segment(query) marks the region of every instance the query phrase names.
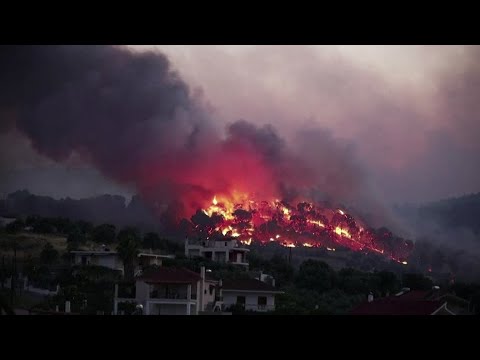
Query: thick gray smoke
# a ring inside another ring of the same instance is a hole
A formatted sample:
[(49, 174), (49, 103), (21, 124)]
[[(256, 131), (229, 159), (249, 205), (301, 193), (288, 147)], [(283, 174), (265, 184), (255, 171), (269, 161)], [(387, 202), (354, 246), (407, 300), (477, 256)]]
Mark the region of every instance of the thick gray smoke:
[(173, 69), (166, 56), (157, 52), (134, 53), (125, 48), (110, 46), (2, 46), (0, 60), (0, 129), (6, 130), (14, 128), (29, 139), (33, 148), (43, 155), (58, 162), (64, 161), (75, 155), (99, 169), (101, 173), (120, 184), (134, 185), (143, 197), (153, 204), (161, 202), (172, 203), (184, 212), (192, 212), (217, 192), (254, 191), (261, 196), (277, 196), (292, 197), (308, 189), (317, 187), (337, 201), (348, 201), (361, 191), (361, 174), (348, 148), (338, 146), (330, 135), (315, 128), (310, 132), (299, 133), (298, 138), (289, 144), (270, 126), (257, 126), (244, 120), (228, 125), (225, 136), (218, 130), (207, 105), (193, 93), (179, 75)]

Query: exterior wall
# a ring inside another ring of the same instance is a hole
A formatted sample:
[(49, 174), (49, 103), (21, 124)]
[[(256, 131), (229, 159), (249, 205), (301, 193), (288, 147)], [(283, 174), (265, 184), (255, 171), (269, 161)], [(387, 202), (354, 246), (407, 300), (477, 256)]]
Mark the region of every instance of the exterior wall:
[(146, 283), (142, 281), (137, 281), (136, 284), (136, 295), (135, 297), (137, 302), (141, 303), (145, 306), (145, 301), (149, 298), (150, 286)]
[[(214, 303), (216, 295), (215, 285), (214, 284), (207, 281), (205, 283), (204, 295), (203, 293), (204, 299), (204, 307), (205, 307), (210, 303)], [(213, 287), (212, 292), (210, 292), (210, 287)]]
[[(223, 302), (225, 307), (227, 308), (237, 303), (237, 296), (245, 296), (245, 310), (262, 311), (271, 310), (275, 310), (275, 298), (274, 294), (269, 293), (255, 292), (232, 292), (223, 290)], [(258, 304), (258, 296), (265, 296), (267, 299), (267, 304), (265, 309), (259, 309)]]
[[(150, 303), (150, 315), (187, 315), (187, 304), (162, 304)], [(190, 304), (190, 315), (196, 315), (195, 306), (197, 305)]]
[(86, 256), (86, 265), (94, 265), (101, 266), (116, 270), (123, 270), (123, 263), (116, 254), (106, 255), (102, 255), (98, 256), (85, 254), (86, 255), (80, 254), (75, 254), (74, 261), (75, 265), (82, 265), (82, 258)]

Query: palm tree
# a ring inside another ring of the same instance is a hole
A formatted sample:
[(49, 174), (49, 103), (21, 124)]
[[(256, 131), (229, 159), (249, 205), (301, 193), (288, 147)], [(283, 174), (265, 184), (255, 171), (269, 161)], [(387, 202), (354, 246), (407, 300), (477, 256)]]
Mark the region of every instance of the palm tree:
[(138, 229), (133, 227), (127, 227), (119, 232), (118, 237), (119, 242), (117, 247), (117, 251), (119, 256), (124, 264), (124, 272), (126, 280), (132, 280), (134, 276), (134, 272), (135, 260), (138, 256), (139, 250), (141, 243), (141, 239), (140, 234)]

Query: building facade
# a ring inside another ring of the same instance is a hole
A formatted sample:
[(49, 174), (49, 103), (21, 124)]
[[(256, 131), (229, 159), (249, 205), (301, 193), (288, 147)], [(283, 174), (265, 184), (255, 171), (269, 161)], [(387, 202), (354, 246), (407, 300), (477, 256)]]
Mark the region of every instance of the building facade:
[(188, 257), (202, 257), (214, 261), (242, 266), (248, 268), (248, 264), (246, 256), (249, 251), (249, 249), (242, 246), (238, 241), (233, 238), (222, 239), (198, 241), (194, 241), (186, 239), (185, 242), (185, 255)]

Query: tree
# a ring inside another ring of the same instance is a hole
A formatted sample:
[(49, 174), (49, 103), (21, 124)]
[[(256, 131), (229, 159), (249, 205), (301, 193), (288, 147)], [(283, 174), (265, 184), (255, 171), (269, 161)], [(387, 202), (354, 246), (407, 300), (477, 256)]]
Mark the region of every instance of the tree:
[(19, 219), (16, 219), (16, 220), (10, 223), (5, 226), (5, 230), (9, 233), (15, 233), (21, 231), (24, 227), (25, 226), (23, 220)]
[(160, 238), (158, 234), (153, 232), (149, 232), (144, 235), (143, 242), (143, 246), (144, 248), (157, 249), (162, 249), (165, 247), (162, 240)]
[(92, 240), (97, 243), (101, 243), (110, 244), (114, 242), (115, 241), (116, 233), (116, 229), (114, 225), (110, 224), (103, 224), (98, 226), (93, 229)]
[(76, 224), (82, 234), (86, 236), (92, 234), (94, 227), (92, 223), (85, 221), (78, 221)]
[(333, 269), (326, 263), (321, 261), (311, 260), (307, 260), (301, 264), (297, 277), (297, 286), (301, 288), (316, 290), (316, 291), (321, 292), (329, 290), (333, 287), (336, 275)]
[(412, 290), (428, 290), (432, 289), (433, 284), (432, 280), (426, 277), (421, 274), (409, 273), (403, 275), (402, 279), (403, 287), (407, 287), (411, 289)]
[(40, 258), (43, 264), (51, 264), (55, 262), (58, 259), (59, 255), (58, 251), (52, 246), (50, 242), (47, 242), (43, 248), (40, 255)]
[(79, 244), (82, 244), (86, 242), (86, 237), (85, 235), (78, 226), (74, 226), (68, 236), (67, 239), (68, 244), (73, 244), (70, 246), (74, 247), (78, 247)]
[(118, 242), (117, 251), (124, 264), (124, 270), (125, 276), (128, 280), (133, 279), (134, 275), (134, 263), (136, 258), (138, 254), (141, 243), (141, 239), (140, 234), (138, 229), (133, 227), (126, 227), (119, 232), (118, 237)]

